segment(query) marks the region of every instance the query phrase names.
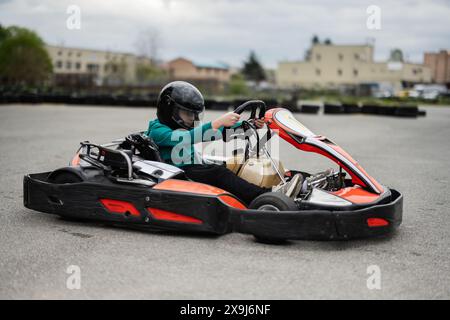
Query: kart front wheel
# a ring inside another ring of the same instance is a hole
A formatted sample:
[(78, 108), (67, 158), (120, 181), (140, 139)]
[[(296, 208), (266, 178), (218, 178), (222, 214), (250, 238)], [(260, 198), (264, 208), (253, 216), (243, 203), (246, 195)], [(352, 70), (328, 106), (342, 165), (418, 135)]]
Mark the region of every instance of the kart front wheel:
[[(264, 211), (272, 211), (276, 212), (285, 211), (297, 211), (298, 207), (294, 200), (281, 193), (275, 192), (270, 192), (261, 195), (254, 199), (250, 204), (249, 208), (252, 209)], [(268, 237), (264, 236), (254, 235), (257, 242), (272, 244), (282, 244), (286, 242), (286, 239), (273, 237)]]

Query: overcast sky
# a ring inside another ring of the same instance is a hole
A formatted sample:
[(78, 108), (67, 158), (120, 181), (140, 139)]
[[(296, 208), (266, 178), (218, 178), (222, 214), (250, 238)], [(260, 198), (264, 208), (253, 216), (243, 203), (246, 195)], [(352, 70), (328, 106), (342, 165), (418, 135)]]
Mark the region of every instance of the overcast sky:
[[(339, 1), (315, 0), (306, 1), (292, 0), (68, 0), (0, 0), (0, 23), (7, 26), (14, 24), (31, 28), (38, 32), (47, 43), (78, 47), (136, 52), (136, 40), (140, 31), (149, 28), (158, 29), (162, 39), (160, 58), (167, 59), (182, 56), (204, 63), (222, 61), (239, 67), (251, 49), (255, 50), (266, 67), (275, 67), (279, 60), (301, 60), (314, 33), (322, 39), (329, 38), (336, 44), (363, 44), (370, 38), (375, 39), (375, 59), (384, 60), (392, 48), (401, 48), (409, 61), (422, 62), (424, 51), (435, 51), (439, 49), (450, 49), (450, 0), (343, 0)], [(66, 27), (67, 7), (73, 3), (81, 8), (81, 30), (70, 30)], [(367, 16), (366, 10), (369, 5), (378, 5), (381, 10), (381, 30), (369, 30), (366, 26)]]

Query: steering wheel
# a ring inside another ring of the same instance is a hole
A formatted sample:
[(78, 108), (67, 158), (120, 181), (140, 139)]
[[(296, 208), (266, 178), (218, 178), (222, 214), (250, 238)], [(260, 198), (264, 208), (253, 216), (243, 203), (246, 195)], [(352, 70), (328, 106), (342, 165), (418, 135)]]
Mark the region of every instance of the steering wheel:
[[(242, 104), (234, 109), (233, 112), (240, 115), (241, 114), (245, 111), (251, 109), (251, 114), (249, 118), (245, 121), (242, 122), (248, 124), (248, 123), (253, 121), (257, 119), (256, 116), (256, 112), (259, 108), (259, 115), (258, 119), (264, 117), (266, 110), (266, 105), (263, 101), (259, 100), (251, 100)], [(223, 134), (224, 141), (228, 141), (225, 138), (225, 131), (231, 127), (224, 127)], [(245, 127), (244, 130), (246, 129)]]
[[(257, 129), (253, 123), (257, 119), (263, 118), (266, 112), (266, 105), (264, 101), (258, 100), (251, 100), (246, 102), (235, 108), (233, 112), (237, 114), (242, 114), (244, 111), (251, 110), (251, 116), (246, 120), (242, 121), (241, 125), (246, 133), (247, 129), (248, 130), (252, 129), (256, 136), (256, 144), (257, 158), (259, 158), (260, 142), (259, 135)], [(223, 141), (227, 142), (230, 141), (229, 136), (227, 138), (226, 132), (229, 127), (225, 127), (223, 131), (222, 130)], [(249, 141), (246, 146), (245, 154), (245, 158), (248, 158), (248, 151)], [(257, 111), (259, 108), (259, 115), (257, 118)], [(248, 136), (246, 136), (246, 140), (249, 140)], [(268, 129), (269, 133), (270, 131), (269, 127)]]
[(266, 112), (266, 105), (264, 101), (258, 100), (251, 100), (242, 104), (236, 108), (233, 112), (238, 114), (242, 114), (245, 111), (251, 108), (251, 114), (249, 120), (253, 119), (252, 120), (256, 119), (256, 112), (258, 108), (259, 110), (259, 115), (258, 119), (263, 118)]

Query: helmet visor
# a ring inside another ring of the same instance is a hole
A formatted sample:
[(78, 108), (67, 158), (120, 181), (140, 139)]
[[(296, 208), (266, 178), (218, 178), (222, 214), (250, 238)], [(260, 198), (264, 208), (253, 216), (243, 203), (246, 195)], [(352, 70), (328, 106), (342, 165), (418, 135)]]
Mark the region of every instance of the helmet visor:
[(178, 122), (183, 127), (187, 129), (192, 128), (194, 128), (203, 118), (203, 112), (196, 112), (182, 107), (178, 105), (174, 108), (173, 113), (174, 111), (173, 116), (176, 122)]

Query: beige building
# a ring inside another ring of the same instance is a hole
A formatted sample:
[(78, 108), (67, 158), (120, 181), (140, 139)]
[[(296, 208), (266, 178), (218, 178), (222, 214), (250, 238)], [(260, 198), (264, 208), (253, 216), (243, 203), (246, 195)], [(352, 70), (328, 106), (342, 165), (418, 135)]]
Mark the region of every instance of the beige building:
[(297, 87), (316, 88), (335, 88), (343, 86), (354, 86), (359, 84), (376, 83), (389, 83), (397, 90), (401, 89), (405, 84), (414, 83), (425, 83), (431, 81), (431, 76), (430, 69), (424, 65), (398, 62), (375, 62), (373, 57), (374, 55), (374, 48), (370, 45), (337, 45), (315, 44), (310, 48), (306, 61), (288, 61), (280, 62), (276, 71), (276, 77), (277, 85), (282, 88), (293, 88)]
[(450, 50), (441, 50), (437, 53), (425, 53), (424, 58), (424, 64), (428, 66), (431, 69), (433, 82), (441, 84), (445, 84), (450, 85)]
[(46, 47), (52, 61), (55, 79), (60, 82), (80, 82), (80, 84), (113, 85), (124, 85), (136, 83), (137, 71), (138, 65), (151, 65), (151, 60), (137, 56), (132, 54), (86, 49), (64, 47), (47, 45)]
[(172, 79), (185, 80), (216, 81), (220, 83), (227, 83), (230, 79), (230, 70), (228, 66), (224, 64), (213, 64), (215, 65), (198, 64), (184, 58), (178, 58), (168, 62), (167, 67), (169, 74)]

